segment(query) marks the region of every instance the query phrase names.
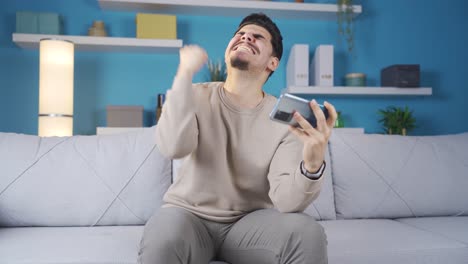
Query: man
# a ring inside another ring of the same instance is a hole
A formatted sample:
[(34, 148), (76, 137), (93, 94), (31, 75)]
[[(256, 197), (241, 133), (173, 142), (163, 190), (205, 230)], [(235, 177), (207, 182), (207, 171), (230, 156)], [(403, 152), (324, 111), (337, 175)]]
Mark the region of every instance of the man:
[(269, 120), (269, 114), (277, 99), (263, 92), (262, 88), (267, 79), (277, 68), (282, 55), (282, 39), (279, 28), (264, 14), (251, 14), (242, 20), (237, 31), (226, 48), (225, 57), (227, 68), (227, 78), (225, 83), (192, 84), (192, 77), (206, 62), (208, 54), (199, 46), (185, 46), (180, 51), (180, 64), (157, 127), (157, 143), (161, 152), (171, 158), (177, 159), (185, 157), (177, 178), (164, 197), (165, 204), (146, 224), (139, 255), (139, 262), (143, 264), (204, 264), (216, 258), (233, 264), (266, 263), (298, 264), (303, 263), (327, 264), (326, 238), (322, 228), (312, 217), (300, 213), (318, 196), (323, 178), (325, 148), (337, 115), (333, 105), (324, 103), (330, 113), (327, 121), (315, 100), (310, 105), (317, 118), (317, 127), (313, 128), (300, 114), (293, 117), (300, 123), (299, 129)]

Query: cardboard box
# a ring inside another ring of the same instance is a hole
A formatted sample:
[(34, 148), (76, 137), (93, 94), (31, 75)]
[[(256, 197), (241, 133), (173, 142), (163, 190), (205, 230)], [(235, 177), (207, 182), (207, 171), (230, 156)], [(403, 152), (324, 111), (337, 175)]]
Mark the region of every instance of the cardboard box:
[(56, 35), (63, 34), (63, 23), (61, 18), (57, 13), (31, 12), (24, 11), (16, 13), (16, 33), (44, 34), (52, 34)]
[(63, 34), (63, 30), (62, 21), (59, 15), (54, 13), (40, 13), (39, 16), (39, 33), (42, 34), (54, 34), (58, 35)]
[(118, 106), (108, 105), (106, 111), (107, 109), (107, 127), (143, 127), (143, 106)]
[(172, 15), (149, 14), (141, 13), (137, 13), (136, 20), (136, 32), (137, 38), (150, 39), (177, 39), (177, 31), (176, 16)]

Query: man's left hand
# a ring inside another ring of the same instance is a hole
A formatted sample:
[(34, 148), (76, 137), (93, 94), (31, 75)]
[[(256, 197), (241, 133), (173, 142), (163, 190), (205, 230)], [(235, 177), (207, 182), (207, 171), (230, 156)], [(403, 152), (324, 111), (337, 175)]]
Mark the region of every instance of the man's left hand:
[(325, 101), (324, 105), (327, 109), (329, 114), (328, 119), (325, 119), (325, 115), (315, 100), (312, 100), (309, 104), (317, 120), (317, 124), (316, 129), (302, 116), (297, 112), (294, 115), (294, 119), (298, 122), (299, 126), (297, 127), (290, 126), (289, 128), (291, 132), (297, 136), (304, 144), (303, 151), (303, 155), (304, 165), (308, 172), (314, 173), (319, 170), (324, 160), (324, 156), (326, 147), (337, 117), (337, 113), (333, 105)]

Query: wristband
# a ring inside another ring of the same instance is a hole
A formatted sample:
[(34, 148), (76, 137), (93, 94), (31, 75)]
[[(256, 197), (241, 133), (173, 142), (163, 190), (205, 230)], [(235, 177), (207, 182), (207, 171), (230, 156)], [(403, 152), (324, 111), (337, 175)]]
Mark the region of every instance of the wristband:
[(317, 180), (318, 179), (322, 176), (324, 171), (326, 167), (326, 163), (324, 160), (321, 166), (318, 170), (317, 172), (313, 173), (310, 172), (305, 168), (304, 161), (301, 161), (301, 166), (300, 164), (301, 169), (301, 173), (305, 176), (311, 179)]

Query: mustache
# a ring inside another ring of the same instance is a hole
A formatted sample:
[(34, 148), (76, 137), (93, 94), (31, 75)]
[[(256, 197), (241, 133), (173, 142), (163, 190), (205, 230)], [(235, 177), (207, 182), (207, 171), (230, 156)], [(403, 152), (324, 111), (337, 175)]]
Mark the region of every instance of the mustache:
[(249, 42), (237, 41), (239, 42), (235, 43), (235, 46), (234, 44), (232, 49), (236, 48), (237, 47), (242, 44), (245, 44), (251, 48), (258, 54), (260, 52), (258, 48), (250, 43)]

